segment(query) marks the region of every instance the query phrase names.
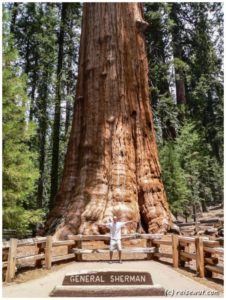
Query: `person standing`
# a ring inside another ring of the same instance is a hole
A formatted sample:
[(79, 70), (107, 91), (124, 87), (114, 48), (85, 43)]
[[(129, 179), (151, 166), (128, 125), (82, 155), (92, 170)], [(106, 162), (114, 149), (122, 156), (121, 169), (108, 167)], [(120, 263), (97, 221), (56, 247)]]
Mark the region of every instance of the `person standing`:
[(119, 221), (117, 216), (113, 216), (113, 221), (108, 223), (98, 224), (101, 225), (106, 226), (110, 228), (110, 263), (112, 263), (113, 251), (116, 250), (118, 251), (119, 257), (119, 262), (122, 263), (121, 254), (122, 254), (121, 239), (121, 228), (127, 224), (130, 223), (134, 223), (134, 221), (121, 222)]

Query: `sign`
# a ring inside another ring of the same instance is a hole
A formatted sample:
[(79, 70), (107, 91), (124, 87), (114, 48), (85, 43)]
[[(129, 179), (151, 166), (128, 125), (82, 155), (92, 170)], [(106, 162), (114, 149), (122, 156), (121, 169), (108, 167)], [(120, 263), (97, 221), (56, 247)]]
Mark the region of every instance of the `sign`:
[(88, 272), (79, 273), (71, 274), (67, 274), (64, 279), (63, 284), (64, 285), (153, 285), (153, 280), (152, 282), (151, 274), (147, 272), (122, 271), (106, 271), (94, 272), (90, 271)]
[(50, 297), (117, 297), (128, 296), (126, 297), (135, 296), (164, 296), (165, 292), (163, 287), (159, 285), (153, 284), (152, 278), (150, 272), (123, 270), (117, 271), (119, 270), (99, 269), (98, 271), (86, 270), (65, 275), (62, 286), (56, 286), (52, 292), (50, 293)]

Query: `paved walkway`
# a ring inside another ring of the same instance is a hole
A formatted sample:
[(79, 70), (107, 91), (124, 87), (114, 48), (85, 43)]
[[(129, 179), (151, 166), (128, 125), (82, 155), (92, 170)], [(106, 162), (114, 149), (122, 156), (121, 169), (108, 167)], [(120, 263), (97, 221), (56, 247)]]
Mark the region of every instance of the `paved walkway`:
[(14, 298), (43, 298), (47, 297), (56, 285), (61, 285), (65, 274), (81, 270), (114, 269), (118, 270), (149, 271), (151, 272), (154, 284), (158, 284), (164, 287), (168, 297), (200, 297), (201, 294), (204, 297), (223, 297), (218, 292), (207, 287), (181, 274), (168, 266), (155, 261), (126, 261), (121, 264), (115, 262), (111, 265), (107, 262), (102, 261), (98, 262), (74, 262), (55, 272), (52, 272), (40, 278), (28, 281), (28, 282), (18, 284), (14, 283), (3, 287), (3, 297)]

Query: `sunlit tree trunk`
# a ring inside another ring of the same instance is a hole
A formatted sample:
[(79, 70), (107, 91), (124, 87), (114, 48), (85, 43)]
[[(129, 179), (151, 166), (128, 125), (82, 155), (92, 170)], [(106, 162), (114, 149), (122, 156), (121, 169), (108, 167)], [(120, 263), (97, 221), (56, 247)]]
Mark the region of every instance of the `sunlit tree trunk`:
[[(78, 81), (72, 128), (66, 157), (62, 182), (56, 198), (56, 203), (54, 208), (50, 213), (46, 226), (46, 233), (55, 233), (56, 238), (62, 238), (70, 233), (95, 234), (104, 230), (96, 223), (107, 221), (113, 214), (117, 215), (123, 220), (132, 220), (142, 224), (144, 230), (153, 233), (167, 231), (170, 225), (171, 216), (167, 202), (161, 176), (149, 97), (148, 80), (148, 67), (143, 32), (147, 25), (143, 18), (142, 5), (135, 3), (84, 3)], [(135, 232), (137, 228), (136, 223), (124, 228), (124, 232)]]

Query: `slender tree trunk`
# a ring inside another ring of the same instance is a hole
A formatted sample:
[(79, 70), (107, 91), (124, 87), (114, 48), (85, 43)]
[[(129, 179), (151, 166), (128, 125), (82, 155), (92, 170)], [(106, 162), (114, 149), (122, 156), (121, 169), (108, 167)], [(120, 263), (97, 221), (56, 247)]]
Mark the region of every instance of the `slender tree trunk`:
[(176, 80), (177, 98), (177, 104), (186, 104), (185, 88), (185, 84), (183, 79), (180, 79)]
[(58, 42), (59, 48), (58, 52), (57, 75), (56, 93), (55, 106), (54, 120), (53, 127), (53, 133), (52, 156), (51, 177), (51, 181), (50, 202), (49, 206), (51, 209), (54, 205), (54, 201), (58, 188), (58, 180), (59, 158), (59, 145), (60, 137), (61, 103), (61, 81), (62, 75), (63, 59), (64, 37), (66, 18), (67, 3), (62, 3), (61, 17), (61, 21), (60, 32)]
[(28, 37), (26, 47), (25, 61), (26, 59), (24, 70), (24, 71), (27, 75), (30, 71), (30, 41)]
[(194, 204), (192, 205), (193, 215), (193, 221), (196, 222), (196, 204)]
[[(149, 102), (148, 77), (148, 68), (143, 31), (147, 25), (143, 18), (142, 5), (134, 3), (84, 3), (78, 83), (72, 128), (66, 157), (62, 182), (56, 198), (56, 204), (49, 216), (46, 226), (46, 233), (55, 233), (55, 238), (62, 238), (71, 233), (94, 234), (105, 231), (97, 223), (106, 221), (114, 215), (118, 215), (123, 220), (132, 220), (138, 223), (142, 221), (148, 232), (165, 232), (170, 226), (171, 217), (162, 181), (154, 130), (152, 113)], [(123, 228), (123, 232), (135, 232), (138, 225), (134, 223)]]
[(30, 123), (33, 119), (35, 112), (35, 92), (37, 87), (38, 73), (37, 75), (38, 60), (39, 59), (35, 58), (35, 64), (33, 68), (32, 81), (31, 87), (30, 100), (29, 118)]
[(207, 205), (205, 200), (201, 200), (201, 204), (202, 212), (208, 212), (208, 210)]
[[(70, 97), (72, 94), (72, 83), (69, 78), (73, 78), (73, 68), (72, 70), (73, 62), (73, 42), (72, 38), (73, 24), (73, 19), (72, 21), (71, 19), (70, 25), (69, 27), (70, 35), (71, 40), (69, 41), (68, 54), (68, 63), (67, 67), (68, 69), (68, 76), (67, 95)], [(66, 106), (65, 128), (65, 136), (67, 136), (69, 127), (71, 123), (71, 111), (73, 110), (71, 98), (67, 99)], [(71, 14), (70, 17), (72, 19), (74, 17)]]
[(37, 202), (38, 207), (41, 208), (43, 207), (43, 201), (44, 181), (45, 163), (46, 151), (46, 145), (47, 123), (47, 109), (48, 87), (48, 76), (49, 78), (48, 71), (43, 77), (43, 85), (40, 92), (39, 123), (39, 153), (39, 173), (40, 175), (38, 183), (38, 187)]
[[(180, 12), (181, 7), (179, 3), (172, 3), (172, 9), (170, 14), (171, 18), (174, 22), (177, 25), (173, 26), (172, 34), (174, 46), (174, 57), (177, 58), (182, 59), (182, 48), (180, 34), (180, 30), (181, 24), (179, 24), (178, 16), (179, 10)], [(176, 88), (177, 100), (177, 104), (186, 104), (185, 81), (184, 83), (184, 81), (183, 74), (180, 74), (177, 69), (176, 72)]]
[(15, 2), (13, 3), (12, 14), (10, 26), (10, 33), (14, 33), (15, 31), (16, 18), (18, 13), (18, 9), (19, 3)]
[[(70, 125), (71, 115), (72, 105), (70, 100), (67, 100), (66, 105), (66, 110), (65, 125), (65, 136), (67, 136), (69, 127)], [(68, 84), (67, 89), (67, 95), (70, 95), (71, 93), (70, 87)]]

